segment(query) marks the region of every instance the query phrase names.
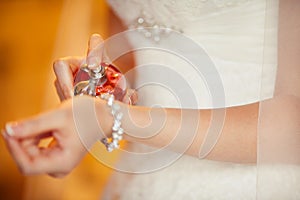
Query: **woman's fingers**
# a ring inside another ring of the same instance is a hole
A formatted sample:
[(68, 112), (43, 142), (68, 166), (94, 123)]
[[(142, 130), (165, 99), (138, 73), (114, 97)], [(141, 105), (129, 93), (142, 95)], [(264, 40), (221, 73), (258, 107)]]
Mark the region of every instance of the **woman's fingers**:
[(137, 104), (138, 99), (138, 95), (136, 90), (132, 89), (127, 89), (126, 93), (122, 101), (124, 103), (133, 105)]
[[(74, 145), (66, 146), (63, 145), (61, 146), (56, 145), (48, 148), (43, 147), (39, 147), (37, 143), (33, 142), (32, 138), (21, 139), (17, 138), (4, 134), (6, 145), (21, 172), (26, 175), (43, 174), (58, 174), (61, 176), (68, 174), (77, 163), (72, 160), (72, 156), (76, 157), (78, 155), (70, 155), (67, 153)], [(73, 159), (76, 161), (77, 159)]]
[(9, 147), (11, 154), (18, 166), (21, 172), (26, 175), (30, 175), (47, 173), (51, 172), (62, 171), (64, 168), (64, 166), (60, 166), (65, 162), (63, 162), (62, 155), (58, 156), (51, 156), (52, 153), (53, 155), (53, 151), (56, 151), (55, 154), (59, 154), (57, 153), (63, 154), (63, 152), (58, 150), (58, 148), (47, 149), (47, 153), (42, 152), (45, 150), (43, 148), (39, 148), (36, 146), (30, 146), (31, 149), (35, 148), (35, 152), (28, 152), (28, 149), (25, 149), (21, 144), (20, 140), (10, 137), (6, 139), (7, 145)]
[(25, 119), (21, 121), (11, 123), (7, 123), (5, 127), (5, 132), (11, 137), (22, 139), (27, 138), (36, 137), (40, 135), (49, 133), (57, 129), (62, 125), (64, 118), (63, 110), (61, 110), (57, 112), (50, 111), (52, 112), (47, 112), (36, 116)]
[(88, 46), (88, 49), (86, 61), (89, 68), (94, 69), (92, 68), (98, 67), (98, 65), (102, 62), (103, 50), (104, 50), (103, 45), (104, 45), (102, 37), (98, 34), (93, 34), (90, 38)]
[(57, 93), (59, 97), (60, 101), (62, 101), (66, 99), (61, 88), (59, 83), (57, 79), (56, 79), (54, 83), (56, 90)]
[[(67, 57), (56, 60), (53, 64), (53, 68), (56, 75), (57, 80), (55, 82), (55, 86), (60, 99), (62, 101), (73, 97), (74, 77), (76, 73), (80, 67), (84, 62), (84, 58), (74, 57)], [(87, 56), (85, 61), (89, 68), (93, 68), (97, 67), (102, 62), (103, 48), (103, 40), (101, 36), (97, 34), (93, 34), (90, 38), (88, 45), (88, 49)]]
[(43, 174), (47, 173), (56, 174), (60, 174), (60, 176), (65, 175), (75, 166), (76, 162), (70, 161), (69, 163), (70, 156), (66, 152), (70, 151), (71, 146), (68, 147), (55, 145), (55, 146), (47, 148), (43, 147), (39, 147), (37, 143), (33, 142), (32, 138), (21, 139), (9, 136), (8, 134), (3, 134), (4, 136), (6, 145), (21, 172), (26, 175)]
[(32, 162), (31, 167), (32, 167), (31, 174), (44, 174), (60, 172), (61, 173), (66, 173), (72, 170), (68, 168), (69, 163), (68, 163), (63, 149), (61, 149), (58, 147), (54, 147), (52, 148), (40, 148), (39, 150), (39, 154), (36, 156), (32, 158)]
[(53, 68), (56, 75), (57, 81), (56, 85), (59, 85), (59, 87), (56, 86), (57, 90), (59, 88), (58, 94), (60, 95), (60, 99), (67, 99), (72, 97), (73, 95), (73, 90), (74, 76), (83, 62), (83, 58), (73, 57), (67, 57), (60, 59), (56, 60), (53, 64)]
[(59, 60), (55, 61), (53, 66), (55, 74), (56, 74), (57, 80), (60, 87), (62, 96), (65, 98), (71, 98), (73, 93), (72, 91), (73, 89), (73, 84), (74, 80), (72, 71), (69, 66), (69, 64), (67, 60), (61, 59), (63, 60)]
[(26, 173), (27, 174), (31, 168), (32, 167), (30, 158), (26, 152), (22, 147), (19, 141), (16, 139), (6, 135), (5, 137), (5, 141), (6, 145), (10, 152), (17, 165), (22, 173)]

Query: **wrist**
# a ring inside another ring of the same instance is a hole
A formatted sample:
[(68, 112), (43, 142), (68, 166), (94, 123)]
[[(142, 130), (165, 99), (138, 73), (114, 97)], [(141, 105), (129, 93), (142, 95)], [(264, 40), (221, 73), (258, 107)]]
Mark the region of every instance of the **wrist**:
[(112, 117), (110, 115), (109, 108), (107, 108), (105, 101), (100, 99), (84, 95), (73, 98), (72, 103), (73, 117), (76, 131), (82, 142), (87, 149), (91, 148), (96, 142), (109, 135), (110, 131), (113, 121)]
[(113, 125), (113, 118), (111, 114), (111, 109), (107, 106), (107, 102), (104, 100), (99, 98), (95, 98), (95, 113), (97, 117), (98, 127), (98, 131), (97, 136), (98, 134), (97, 140), (101, 140), (102, 139), (110, 136), (111, 134), (111, 129)]
[[(109, 136), (104, 137), (101, 141), (105, 146), (108, 152), (109, 151), (110, 152), (114, 150), (119, 148), (119, 143), (123, 138), (124, 131), (122, 127), (122, 123), (123, 113), (121, 107), (122, 107), (122, 103), (120, 102), (116, 102), (115, 99), (114, 95), (110, 94), (101, 94), (101, 98), (105, 100), (106, 104), (106, 107), (109, 108), (109, 111), (105, 113), (110, 113), (111, 118), (106, 118), (102, 120), (100, 121), (102, 121), (104, 125), (102, 128), (105, 135), (107, 128), (106, 124), (111, 124), (110, 132)], [(101, 104), (103, 109), (103, 102)]]

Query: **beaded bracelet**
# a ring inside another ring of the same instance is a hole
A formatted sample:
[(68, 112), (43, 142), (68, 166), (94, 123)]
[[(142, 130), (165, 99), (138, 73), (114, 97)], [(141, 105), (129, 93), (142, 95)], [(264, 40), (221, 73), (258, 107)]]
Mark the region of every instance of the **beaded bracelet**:
[(112, 133), (111, 137), (107, 138), (103, 138), (101, 141), (105, 146), (108, 152), (112, 152), (114, 149), (118, 149), (119, 147), (119, 141), (122, 140), (122, 136), (124, 132), (124, 131), (121, 127), (121, 120), (123, 116), (123, 114), (124, 113), (120, 112), (120, 105), (115, 103), (114, 102), (114, 95), (106, 93), (100, 95), (101, 98), (107, 101), (107, 105), (111, 108), (111, 115), (113, 116), (113, 120)]

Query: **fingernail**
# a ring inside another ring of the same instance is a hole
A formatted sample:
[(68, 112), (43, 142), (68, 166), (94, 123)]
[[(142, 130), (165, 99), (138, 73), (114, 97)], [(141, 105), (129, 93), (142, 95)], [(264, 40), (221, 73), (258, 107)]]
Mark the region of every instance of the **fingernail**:
[(7, 123), (5, 126), (5, 132), (10, 136), (11, 136), (15, 135), (15, 133), (12, 127), (13, 127), (12, 123)]

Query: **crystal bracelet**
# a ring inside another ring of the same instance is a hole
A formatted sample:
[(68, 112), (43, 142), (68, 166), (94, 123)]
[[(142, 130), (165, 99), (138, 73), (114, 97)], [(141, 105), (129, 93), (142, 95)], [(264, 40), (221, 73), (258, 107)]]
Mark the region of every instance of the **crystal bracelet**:
[(122, 140), (122, 136), (124, 132), (124, 131), (121, 127), (121, 120), (123, 116), (123, 114), (124, 113), (120, 112), (120, 105), (115, 103), (114, 100), (114, 95), (106, 93), (100, 95), (101, 98), (107, 101), (107, 105), (111, 108), (111, 115), (113, 116), (113, 120), (112, 133), (111, 137), (107, 138), (103, 138), (101, 141), (105, 146), (108, 152), (112, 152), (114, 149), (118, 149), (119, 147), (119, 141)]

